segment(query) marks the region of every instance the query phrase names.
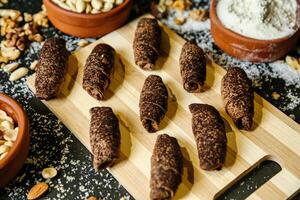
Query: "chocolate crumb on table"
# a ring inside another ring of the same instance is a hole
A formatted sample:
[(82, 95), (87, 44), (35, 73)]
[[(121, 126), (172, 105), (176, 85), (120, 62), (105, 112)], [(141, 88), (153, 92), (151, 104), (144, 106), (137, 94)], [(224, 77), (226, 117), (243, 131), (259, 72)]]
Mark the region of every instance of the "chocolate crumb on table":
[(191, 42), (186, 42), (183, 47), (182, 50), (180, 58), (180, 70), (183, 81), (183, 84), (184, 88), (187, 92), (194, 93), (198, 93), (202, 91), (206, 77), (206, 62), (205, 55), (202, 49), (195, 44)]
[(134, 51), (135, 63), (143, 69), (148, 70), (153, 70), (155, 67), (155, 63), (159, 56), (161, 37), (161, 29), (156, 19), (150, 18), (142, 18), (138, 23), (133, 44)]
[(150, 198), (152, 200), (164, 200), (171, 199), (175, 194), (177, 189), (180, 184), (182, 179), (183, 167), (183, 156), (179, 145), (176, 138), (169, 136), (166, 134), (158, 135), (155, 145), (151, 159), (151, 172), (150, 189), (151, 187)]
[(43, 99), (47, 100), (55, 97), (58, 95), (60, 87), (63, 82), (66, 71), (66, 67), (68, 59), (68, 57), (70, 54), (66, 47), (66, 42), (64, 39), (58, 38), (53, 37), (45, 41), (45, 42), (41, 50), (38, 62), (38, 66), (36, 68), (36, 77), (35, 81), (36, 95), (39, 99)]
[(139, 105), (140, 111), (140, 119), (144, 127), (149, 133), (153, 133), (159, 130), (159, 124), (164, 117), (167, 111), (168, 103), (168, 93), (167, 89), (162, 80), (159, 76), (155, 75), (151, 75), (147, 77), (145, 81), (141, 92)]
[(90, 109), (91, 118), (90, 127), (90, 143), (93, 156), (93, 165), (96, 170), (99, 170), (113, 165), (119, 157), (120, 145), (120, 137), (119, 123), (118, 119), (110, 107), (94, 107)]
[(226, 111), (232, 119), (238, 128), (246, 130), (251, 130), (253, 122), (254, 110), (254, 94), (250, 79), (247, 77), (246, 73), (242, 69), (235, 67), (229, 68), (226, 74), (222, 80), (221, 93), (223, 98)]
[(91, 53), (87, 59), (84, 70), (83, 81), (83, 88), (93, 97), (98, 100), (103, 100), (104, 98), (104, 93), (109, 86), (111, 81), (111, 77), (113, 73), (114, 69), (114, 57), (115, 51), (111, 46), (101, 43), (103, 44), (99, 44), (95, 47), (94, 48)]
[(226, 153), (226, 148), (227, 140), (224, 122), (218, 111), (212, 106), (205, 104), (191, 104), (189, 107), (190, 111), (192, 114), (192, 128), (193, 132), (196, 142), (198, 151), (198, 155), (200, 163), (200, 167), (205, 170), (217, 170), (221, 169), (225, 161)]

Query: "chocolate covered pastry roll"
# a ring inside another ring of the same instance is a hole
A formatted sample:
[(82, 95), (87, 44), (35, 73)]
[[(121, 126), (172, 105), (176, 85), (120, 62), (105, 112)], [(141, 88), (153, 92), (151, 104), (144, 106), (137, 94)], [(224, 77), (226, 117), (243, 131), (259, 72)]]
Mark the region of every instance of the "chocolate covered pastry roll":
[(140, 111), (140, 119), (144, 127), (148, 132), (152, 133), (158, 131), (158, 127), (160, 122), (164, 117), (167, 111), (168, 103), (168, 93), (167, 89), (162, 80), (159, 76), (155, 75), (151, 75), (146, 78), (146, 79), (144, 83), (143, 88), (141, 92), (139, 105)]
[(135, 36), (133, 44), (134, 51), (135, 63), (143, 69), (148, 70), (153, 70), (155, 66), (155, 63), (158, 58), (160, 49), (161, 35), (161, 29), (156, 19), (148, 18), (143, 18), (139, 20), (135, 34)]
[(47, 100), (55, 97), (58, 95), (60, 87), (64, 80), (69, 53), (69, 52), (66, 48), (66, 40), (59, 38), (51, 38), (46, 40), (40, 52), (38, 63), (36, 70), (35, 86), (36, 90), (36, 95), (39, 99), (43, 99)]
[(179, 145), (176, 138), (168, 136), (167, 134), (158, 135), (155, 145), (151, 159), (151, 175), (150, 186), (151, 190), (150, 197), (151, 200), (169, 200), (174, 196), (177, 189), (181, 182), (183, 170), (183, 156)]
[(222, 80), (221, 93), (223, 98), (226, 111), (232, 119), (238, 128), (246, 130), (251, 130), (253, 122), (254, 110), (254, 94), (252, 86), (251, 81), (247, 76), (247, 74), (242, 69), (235, 67), (229, 68), (226, 74)]
[(224, 122), (218, 111), (212, 106), (205, 104), (191, 104), (189, 107), (190, 111), (192, 114), (192, 128), (196, 142), (198, 151), (198, 155), (200, 163), (200, 167), (205, 170), (210, 170), (221, 169), (225, 161), (226, 153), (226, 146), (227, 140)]
[(83, 88), (93, 97), (98, 100), (103, 100), (104, 98), (104, 93), (108, 87), (109, 87), (114, 68), (114, 58), (115, 50), (110, 46), (104, 43), (96, 45), (87, 59), (85, 66), (83, 78)]
[(93, 165), (96, 170), (102, 169), (113, 165), (119, 156), (120, 142), (120, 138), (119, 123), (118, 119), (115, 115), (110, 107), (94, 107), (90, 109), (91, 118), (90, 125), (90, 143), (93, 156)]
[(183, 86), (186, 91), (192, 93), (198, 93), (202, 91), (206, 77), (206, 62), (205, 55), (202, 49), (195, 44), (194, 44), (190, 42), (186, 42), (183, 47), (182, 50), (180, 58), (180, 70), (183, 82)]

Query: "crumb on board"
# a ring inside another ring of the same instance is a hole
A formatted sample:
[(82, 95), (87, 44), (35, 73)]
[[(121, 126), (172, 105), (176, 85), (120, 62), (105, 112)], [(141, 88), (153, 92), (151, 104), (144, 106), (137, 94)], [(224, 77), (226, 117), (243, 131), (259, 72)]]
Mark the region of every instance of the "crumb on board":
[(281, 95), (276, 92), (273, 92), (272, 94), (272, 98), (275, 100), (279, 100), (279, 99)]

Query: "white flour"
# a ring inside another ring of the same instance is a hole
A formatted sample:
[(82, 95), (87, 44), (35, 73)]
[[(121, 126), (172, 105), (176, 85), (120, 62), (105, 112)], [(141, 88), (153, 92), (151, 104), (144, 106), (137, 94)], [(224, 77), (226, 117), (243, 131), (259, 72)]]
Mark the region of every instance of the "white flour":
[(276, 39), (288, 36), (294, 33), (296, 28), (297, 16), (297, 0), (219, 0), (217, 6), (217, 14), (223, 25), (227, 28), (244, 36), (256, 39), (265, 40)]

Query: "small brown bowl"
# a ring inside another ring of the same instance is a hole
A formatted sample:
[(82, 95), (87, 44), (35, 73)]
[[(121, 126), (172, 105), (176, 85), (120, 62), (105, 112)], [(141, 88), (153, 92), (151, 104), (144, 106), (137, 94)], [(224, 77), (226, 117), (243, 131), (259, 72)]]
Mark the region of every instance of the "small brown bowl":
[(133, 0), (126, 0), (121, 4), (114, 8), (110, 11), (97, 14), (88, 14), (72, 12), (62, 8), (57, 5), (50, 0), (42, 0), (47, 10), (48, 16), (49, 19), (56, 28), (67, 34), (79, 37), (96, 37), (101, 36), (114, 30), (121, 26), (125, 23), (129, 16), (131, 9), (133, 5)]
[(28, 154), (29, 146), (29, 124), (27, 116), (21, 105), (17, 101), (6, 95), (0, 92), (0, 109), (5, 111), (10, 117), (12, 117), (16, 124), (18, 125), (19, 129), (18, 135), (16, 140), (6, 156), (0, 161), (0, 188), (5, 186), (9, 181), (15, 177), (23, 165), (25, 161)]
[[(212, 36), (217, 46), (225, 52), (230, 55), (244, 61), (259, 62), (271, 62), (281, 58), (286, 55), (289, 51), (295, 47), (300, 36), (300, 28), (292, 35), (287, 37), (271, 40), (259, 40), (246, 37), (232, 31), (224, 27), (222, 23), (219, 19), (216, 12), (217, 0), (211, 0), (210, 11), (211, 26), (211, 30)], [(299, 17), (299, 10), (298, 15)]]

